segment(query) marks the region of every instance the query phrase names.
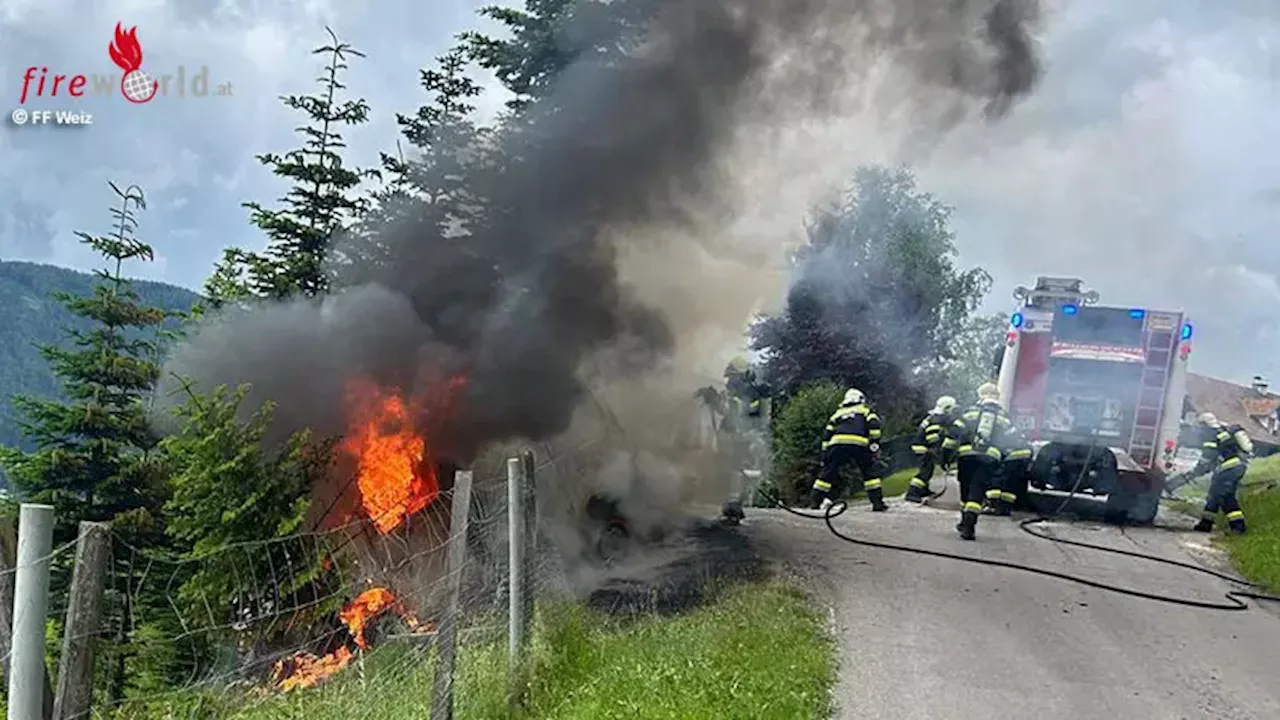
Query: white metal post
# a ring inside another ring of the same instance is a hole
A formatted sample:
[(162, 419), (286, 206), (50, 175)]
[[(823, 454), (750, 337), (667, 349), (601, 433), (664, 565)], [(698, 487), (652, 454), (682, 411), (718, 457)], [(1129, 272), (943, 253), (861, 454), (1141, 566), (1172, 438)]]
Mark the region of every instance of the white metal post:
[(518, 672), (525, 630), (524, 597), (525, 591), (523, 566), (524, 558), (524, 526), (525, 522), (524, 505), (524, 476), (521, 458), (510, 458), (507, 462), (508, 494), (509, 556), (509, 667), (513, 673)]
[(45, 628), (47, 620), (51, 554), (55, 515), (52, 505), (22, 504), (20, 510), (15, 570), (12, 646), (8, 699), (8, 720), (36, 720), (44, 716), (45, 649)]

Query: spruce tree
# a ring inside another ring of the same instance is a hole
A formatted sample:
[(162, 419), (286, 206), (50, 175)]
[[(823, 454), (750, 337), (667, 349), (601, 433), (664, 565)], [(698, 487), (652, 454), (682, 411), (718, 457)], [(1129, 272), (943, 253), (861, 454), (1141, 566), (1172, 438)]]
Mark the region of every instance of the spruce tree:
[[(439, 263), (456, 262), (464, 253), (465, 239), (483, 219), (485, 204), (478, 182), (479, 173), (488, 169), (491, 149), (488, 143), (489, 132), (475, 123), (473, 101), (483, 89), (466, 74), (469, 62), (465, 48), (456, 47), (438, 59), (436, 67), (419, 71), (421, 87), (428, 93), (428, 101), (412, 114), (396, 114), (397, 122), (405, 143), (397, 142), (397, 153), (380, 155), (386, 184), (372, 195), (373, 208), (341, 247), (344, 262), (343, 284), (354, 284), (394, 272), (399, 264), (395, 253), (408, 250), (417, 258), (429, 256)], [(435, 243), (427, 254), (419, 247), (421, 242)]]
[[(105, 258), (108, 266), (96, 272), (97, 280), (91, 297), (55, 294), (72, 315), (92, 321), (89, 331), (69, 329), (70, 347), (43, 346), (39, 349), (63, 384), (64, 400), (48, 400), (22, 395), (14, 398), (24, 436), (36, 446), (30, 453), (13, 448), (0, 448), (0, 461), (25, 501), (53, 504), (58, 518), (57, 543), (73, 540), (79, 520), (112, 521), (123, 515), (148, 516), (156, 509), (163, 490), (162, 474), (153, 452), (159, 440), (148, 427), (145, 404), (159, 373), (159, 332), (167, 314), (158, 308), (144, 306), (123, 273), (125, 262), (153, 260), (153, 248), (136, 237), (136, 211), (145, 209), (144, 193), (134, 185), (124, 190), (110, 183), (120, 205), (111, 210), (116, 226), (110, 235), (77, 234), (81, 241)], [(133, 517), (134, 523), (151, 524), (145, 517)]]
[[(74, 541), (80, 521), (111, 522), (113, 532), (130, 547), (153, 547), (164, 537), (160, 508), (166, 496), (162, 455), (157, 450), (158, 438), (149, 428), (146, 403), (159, 373), (160, 340), (166, 312), (143, 304), (123, 273), (125, 262), (153, 260), (153, 249), (136, 236), (136, 211), (145, 209), (144, 193), (134, 185), (124, 190), (109, 183), (120, 204), (111, 210), (116, 225), (111, 235), (76, 234), (107, 261), (98, 272), (91, 297), (55, 294), (72, 315), (91, 321), (89, 330), (69, 329), (69, 347), (44, 346), (39, 349), (63, 384), (63, 400), (48, 400), (18, 395), (13, 403), (23, 417), (22, 432), (36, 447), (28, 453), (15, 448), (0, 448), (0, 462), (25, 501), (47, 503), (56, 508), (55, 546)], [(133, 588), (140, 569), (117, 559), (108, 593), (104, 629), (115, 640), (107, 646), (97, 671), (107, 685), (107, 701), (117, 701), (124, 693), (126, 661), (133, 654), (131, 626), (136, 620)], [(64, 605), (71, 556), (64, 553), (56, 558), (52, 590), (54, 607)]]
[[(175, 587), (174, 606), (190, 624), (205, 627), (202, 640), (245, 640), (235, 628), (242, 622), (255, 641), (276, 645), (291, 626), (305, 628), (322, 613), (336, 610), (337, 599), (322, 566), (324, 539), (303, 531), (312, 489), (329, 472), (333, 441), (315, 441), (307, 430), (295, 434), (279, 448), (270, 448), (262, 442), (275, 405), (267, 403), (242, 420), (247, 385), (233, 391), (221, 386), (205, 397), (192, 393), (176, 412), (183, 429), (161, 443), (170, 458), (172, 496), (166, 506), (167, 530), (192, 568)], [(270, 622), (283, 614), (291, 618), (289, 623)]]
[(326, 293), (332, 280), (325, 266), (332, 242), (341, 229), (364, 212), (367, 201), (354, 193), (363, 180), (378, 176), (378, 171), (346, 166), (341, 154), (346, 146), (340, 128), (367, 123), (370, 108), (364, 99), (341, 100), (340, 95), (346, 88), (340, 79), (350, 57), (365, 57), (326, 28), (332, 42), (315, 49), (312, 54), (328, 56), (325, 70), (318, 79), (321, 91), (313, 95), (291, 95), (281, 98), (286, 107), (303, 112), (308, 122), (296, 131), (304, 138), (301, 147), (286, 152), (260, 154), (256, 158), (276, 175), (289, 180), (292, 185), (274, 210), (252, 201), (243, 205), (251, 211), (251, 222), (266, 233), (269, 243), (262, 254), (233, 249), (227, 252), (206, 289), (213, 305), (243, 300), (250, 295), (275, 299), (297, 296), (315, 297)]

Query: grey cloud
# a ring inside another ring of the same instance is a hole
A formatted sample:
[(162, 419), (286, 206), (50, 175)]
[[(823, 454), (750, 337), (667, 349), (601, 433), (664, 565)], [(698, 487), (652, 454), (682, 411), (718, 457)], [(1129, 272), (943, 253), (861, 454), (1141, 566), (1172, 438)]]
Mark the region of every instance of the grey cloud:
[(1280, 219), (1280, 206), (1258, 201), (1280, 182), (1270, 147), (1280, 128), (1275, 116), (1277, 81), (1266, 50), (1280, 43), (1277, 11), (1258, 4), (1241, 7), (1194, 2), (1107, 3), (1089, 0), (1071, 4), (1047, 41), (1048, 69), (1041, 91), (1002, 126), (966, 133), (947, 145), (922, 168), (926, 183), (956, 206), (962, 256), (990, 268), (997, 279), (990, 307), (1007, 310), (1013, 286), (1031, 282), (1036, 274), (1075, 274), (1117, 304), (1180, 306), (1194, 316), (1198, 325), (1194, 367), (1200, 371), (1243, 380), (1257, 372), (1280, 377), (1280, 319), (1276, 314), (1280, 256), (1272, 231)]
[[(987, 265), (997, 278), (990, 307), (1005, 310), (1009, 291), (1040, 273), (1075, 272), (1116, 302), (1176, 305), (1195, 313), (1200, 326), (1195, 364), (1203, 372), (1242, 378), (1260, 370), (1280, 378), (1280, 337), (1265, 279), (1280, 276), (1280, 248), (1272, 230), (1280, 224), (1280, 174), (1272, 160), (1280, 123), (1276, 118), (1280, 5), (1266, 0), (1070, 0), (1048, 19), (1045, 77), (1039, 92), (1002, 123), (961, 131), (920, 163), (922, 184), (956, 206), (962, 260)], [(475, 26), (476, 0), (384, 4), (365, 10), (355, 6), (308, 16), (303, 3), (190, 5), (152, 5), (127, 20), (84, 0), (6, 6), (0, 13), (0, 92), (15, 102), (22, 67), (38, 62), (109, 71), (104, 40), (118, 19), (136, 24), (156, 62), (206, 63), (235, 82), (236, 98), (223, 109), (192, 104), (137, 108), (119, 104), (95, 106), (100, 123), (81, 138), (6, 132), (0, 138), (1, 256), (83, 263), (69, 230), (99, 228), (107, 219), (105, 181), (149, 182), (153, 208), (144, 218), (144, 230), (167, 260), (164, 279), (198, 288), (222, 245), (261, 243), (261, 235), (247, 225), (240, 201), (276, 197), (281, 186), (251, 159), (252, 153), (292, 147), (296, 118), (278, 105), (277, 94), (310, 91), (314, 72), (306, 52), (321, 39), (324, 20), (371, 56), (353, 63), (349, 86), (370, 99), (374, 123), (349, 135), (356, 159), (367, 163), (393, 142), (393, 112), (410, 110), (421, 98), (415, 70), (443, 50), (456, 32)], [(850, 144), (873, 145), (876, 135), (850, 135)], [(799, 227), (798, 218), (777, 218), (776, 226)], [(892, 159), (858, 147), (862, 159)], [(1242, 282), (1238, 266), (1263, 279)], [(794, 194), (789, 184), (773, 183), (779, 193)], [(184, 208), (171, 205), (178, 196), (192, 199)], [(826, 146), (831, 163), (845, 160)], [(10, 224), (34, 229), (9, 234)]]

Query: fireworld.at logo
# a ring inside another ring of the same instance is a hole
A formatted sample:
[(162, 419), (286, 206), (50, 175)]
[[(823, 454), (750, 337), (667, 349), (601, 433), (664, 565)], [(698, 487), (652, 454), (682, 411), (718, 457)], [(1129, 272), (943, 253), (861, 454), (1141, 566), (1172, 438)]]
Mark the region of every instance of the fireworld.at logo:
[[(138, 39), (136, 26), (125, 30), (120, 22), (116, 24), (113, 40), (108, 44), (108, 54), (112, 62), (124, 73), (119, 76), (100, 74), (64, 74), (50, 73), (49, 67), (30, 66), (24, 73), (19, 103), (26, 103), (29, 98), (101, 96), (111, 95), (117, 91), (130, 102), (136, 104), (148, 103), (158, 96), (176, 95), (201, 97), (211, 95), (208, 66), (203, 66), (190, 74), (184, 65), (177, 66), (175, 73), (167, 73), (154, 77), (143, 69), (143, 49)], [(219, 83), (212, 94), (219, 96), (232, 96), (231, 83)]]
[(136, 37), (136, 26), (124, 32), (119, 22), (115, 29), (115, 39), (108, 47), (109, 54), (113, 62), (124, 71), (120, 85), (120, 89), (125, 98), (134, 103), (145, 103), (154, 98), (159, 89), (159, 82), (153, 79), (141, 69), (143, 57), (142, 49)]

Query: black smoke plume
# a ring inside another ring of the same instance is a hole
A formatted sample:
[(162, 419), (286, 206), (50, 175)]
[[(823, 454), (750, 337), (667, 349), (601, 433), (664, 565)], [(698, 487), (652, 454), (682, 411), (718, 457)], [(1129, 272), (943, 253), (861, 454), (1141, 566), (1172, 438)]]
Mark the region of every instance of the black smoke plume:
[(168, 368), (203, 385), (252, 383), (256, 397), (275, 400), (282, 430), (310, 426), (321, 432), (341, 432), (344, 380), (358, 373), (408, 393), (428, 392), (440, 373), (464, 373), (470, 380), (452, 426), (451, 453), (465, 459), (489, 441), (515, 437), (540, 440), (564, 431), (583, 396), (582, 363), (606, 350), (625, 361), (616, 371), (637, 374), (670, 353), (676, 341), (668, 317), (642, 304), (618, 276), (619, 239), (686, 227), (691, 213), (733, 214), (716, 163), (746, 121), (780, 123), (827, 109), (830, 98), (854, 81), (857, 62), (894, 62), (929, 94), (950, 94), (997, 117), (1032, 89), (1040, 73), (1032, 33), (1040, 17), (1038, 0), (619, 0), (575, 3), (562, 39), (578, 56), (519, 123), (500, 135), (502, 165), (472, 178), (486, 205), (485, 217), (462, 238), (444, 238), (407, 221), (381, 231), (381, 241), (393, 249), (391, 270), (370, 270), (372, 282), (314, 305), (290, 304), (218, 319), (177, 350)]

